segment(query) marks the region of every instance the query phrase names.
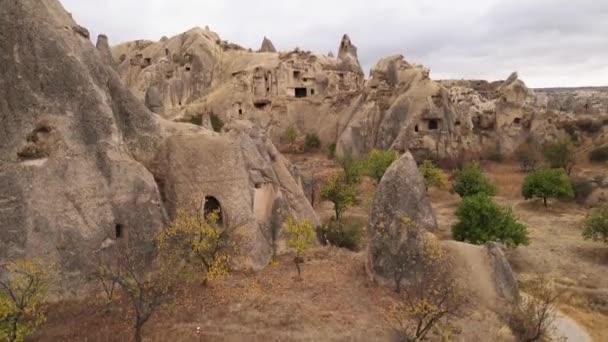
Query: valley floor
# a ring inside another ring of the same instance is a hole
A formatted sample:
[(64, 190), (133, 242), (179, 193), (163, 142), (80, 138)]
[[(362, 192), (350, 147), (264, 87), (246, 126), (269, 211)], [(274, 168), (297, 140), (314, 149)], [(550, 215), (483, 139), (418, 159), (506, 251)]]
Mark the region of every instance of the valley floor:
[[(364, 269), (365, 253), (325, 247), (320, 247), (308, 253), (304, 267), (303, 281), (296, 279), (296, 271), (289, 256), (280, 257), (277, 264), (257, 273), (232, 275), (223, 282), (213, 282), (207, 288), (197, 285), (181, 288), (172, 303), (163, 307), (144, 328), (145, 341), (286, 341), (290, 340), (313, 341), (385, 341), (391, 339), (391, 328), (385, 318), (385, 310), (396, 298), (390, 289), (379, 287), (370, 281)], [(595, 341), (608, 341), (608, 247), (598, 243), (582, 240), (581, 223), (585, 215), (585, 209), (573, 203), (551, 203), (547, 210), (539, 203), (527, 202), (518, 194), (523, 177), (516, 165), (490, 164), (484, 166), (489, 177), (499, 186), (498, 202), (513, 207), (515, 212), (529, 227), (531, 244), (506, 252), (523, 287), (534, 276), (544, 273), (555, 280), (564, 293), (561, 298), (560, 309), (586, 328)], [(131, 337), (129, 304), (125, 302), (114, 303), (107, 310), (99, 298), (86, 301), (57, 303), (50, 308), (48, 319), (32, 339), (36, 341), (126, 341)], [(500, 340), (501, 323), (487, 318), (488, 312), (475, 312), (446, 328), (454, 341)], [(449, 191), (431, 190), (431, 198), (440, 226), (438, 234), (442, 239), (450, 239), (450, 228), (455, 219), (454, 213), (460, 199)], [(367, 180), (362, 183), (359, 206), (348, 210), (349, 219), (364, 223), (373, 197), (373, 182)], [(315, 167), (321, 175), (330, 173), (336, 166), (324, 157), (299, 157), (294, 161), (305, 171)], [(331, 216), (331, 206), (320, 202), (316, 207), (323, 218)]]

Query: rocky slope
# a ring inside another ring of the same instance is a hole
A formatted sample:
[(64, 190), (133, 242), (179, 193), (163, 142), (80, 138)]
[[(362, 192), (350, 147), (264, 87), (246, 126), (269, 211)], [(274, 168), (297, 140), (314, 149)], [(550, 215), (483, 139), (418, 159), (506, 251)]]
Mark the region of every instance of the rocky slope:
[[(517, 147), (532, 135), (542, 142), (570, 134), (567, 127), (583, 117), (591, 115), (600, 120), (607, 115), (606, 94), (600, 91), (575, 93), (572, 100), (562, 101), (561, 93), (553, 91), (534, 92), (514, 73), (504, 81), (493, 82), (456, 80), (436, 81), (429, 78), (430, 71), (423, 66), (410, 64), (400, 55), (382, 58), (373, 68), (368, 79), (364, 79), (357, 57), (357, 50), (346, 34), (342, 39), (337, 57), (296, 50), (288, 52), (276, 52), (271, 42), (265, 38), (258, 53), (221, 40), (217, 34), (207, 29), (195, 28), (180, 35), (157, 42), (139, 41), (122, 44), (113, 49), (114, 56), (120, 62), (119, 71), (126, 83), (141, 99), (145, 99), (149, 108), (167, 118), (177, 120), (196, 120), (208, 123), (211, 116), (226, 122), (245, 118), (261, 124), (275, 144), (282, 144), (287, 128), (294, 127), (300, 136), (316, 132), (325, 144), (336, 143), (338, 154), (363, 155), (372, 148), (392, 148), (402, 151), (410, 149), (417, 158), (458, 158), (464, 151), (473, 157), (496, 155), (510, 156)], [(583, 132), (586, 138), (604, 141), (604, 134)]]
[[(154, 232), (164, 226), (177, 209), (194, 203), (194, 207), (220, 206), (224, 225), (238, 225), (247, 237), (241, 267), (256, 269), (265, 266), (279, 241), (271, 241), (273, 236), (279, 236), (283, 218), (291, 215), (318, 224), (318, 219), (289, 170), (289, 165), (260, 130), (248, 122), (233, 122), (222, 135), (197, 126), (168, 121), (149, 111), (123, 84), (114, 69), (105, 37), (100, 37), (96, 48), (90, 41), (88, 31), (77, 24), (56, 0), (2, 0), (0, 8), (0, 116), (0, 190), (0, 260), (21, 257), (39, 257), (56, 266), (66, 279), (78, 278), (85, 271), (93, 253), (121, 239), (151, 241)], [(207, 80), (192, 80), (193, 91)]]

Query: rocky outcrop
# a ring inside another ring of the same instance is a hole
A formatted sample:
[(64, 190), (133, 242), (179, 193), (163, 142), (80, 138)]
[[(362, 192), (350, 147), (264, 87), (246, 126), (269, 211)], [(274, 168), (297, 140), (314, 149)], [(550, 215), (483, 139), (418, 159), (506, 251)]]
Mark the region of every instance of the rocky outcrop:
[(263, 41), (259, 50), (257, 51), (260, 52), (267, 52), (276, 53), (277, 51), (272, 42), (266, 37), (264, 37)]
[(100, 34), (97, 39), (96, 46), (102, 59), (105, 63), (113, 68), (117, 68), (117, 65), (113, 58), (108, 40), (108, 37), (104, 34)]
[[(240, 124), (241, 129), (229, 129), (223, 136), (193, 125), (167, 121), (149, 111), (124, 85), (97, 48), (83, 34), (67, 28), (78, 26), (56, 0), (5, 1), (0, 8), (1, 51), (12, 51), (0, 56), (0, 122), (3, 128), (0, 143), (0, 260), (21, 257), (39, 257), (55, 265), (65, 280), (80, 279), (93, 252), (120, 239), (128, 239), (134, 243), (150, 242), (156, 231), (166, 224), (176, 209), (193, 203), (198, 209), (210, 205), (221, 208), (223, 224), (237, 225), (250, 239), (238, 263), (240, 267), (257, 269), (265, 266), (275, 245), (280, 245), (279, 237), (283, 218), (291, 215), (318, 224), (318, 219), (288, 171), (286, 163), (263, 133), (252, 124)], [(197, 68), (197, 58), (176, 54), (178, 62)], [(127, 63), (146, 67), (146, 57), (129, 56)], [(147, 49), (141, 43), (138, 51)], [(155, 101), (147, 101), (154, 108)]]

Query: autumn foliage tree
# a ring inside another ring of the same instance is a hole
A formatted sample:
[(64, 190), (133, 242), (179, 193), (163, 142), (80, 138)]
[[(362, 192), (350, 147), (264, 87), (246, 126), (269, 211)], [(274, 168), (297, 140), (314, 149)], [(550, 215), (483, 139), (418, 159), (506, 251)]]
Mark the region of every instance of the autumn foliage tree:
[(287, 246), (295, 252), (294, 263), (298, 272), (298, 278), (301, 278), (301, 265), (304, 261), (303, 254), (314, 244), (315, 232), (310, 222), (303, 220), (296, 220), (290, 217), (286, 221), (284, 225), (284, 232), (288, 235)]
[(346, 209), (354, 204), (355, 200), (355, 190), (354, 185), (350, 184), (343, 175), (337, 175), (329, 179), (322, 189), (321, 194), (322, 199), (327, 200), (333, 203), (336, 221), (340, 221), (343, 213)]
[(30, 334), (34, 332), (37, 327), (45, 321), (45, 314), (43, 303), (45, 299), (49, 278), (45, 267), (40, 261), (34, 260), (19, 260), (0, 265), (0, 340), (11, 342), (22, 341)]
[(407, 282), (400, 292), (398, 302), (391, 306), (387, 312), (387, 319), (401, 339), (405, 341), (422, 341), (437, 324), (441, 320), (457, 314), (463, 310), (466, 304), (466, 298), (463, 288), (453, 272), (454, 265), (448, 254), (433, 237), (423, 233), (409, 219), (405, 219), (404, 224), (409, 225), (410, 229), (418, 229), (418, 233), (411, 235), (411, 239), (418, 239), (414, 241), (408, 241), (402, 246), (416, 247), (416, 251), (406, 251), (405, 248), (397, 258), (407, 269)]
[(514, 332), (519, 336), (519, 340), (525, 342), (543, 341), (551, 336), (554, 330), (553, 324), (556, 316), (556, 307), (557, 301), (562, 293), (543, 274), (524, 287), (526, 293), (514, 308), (511, 317), (510, 324)]

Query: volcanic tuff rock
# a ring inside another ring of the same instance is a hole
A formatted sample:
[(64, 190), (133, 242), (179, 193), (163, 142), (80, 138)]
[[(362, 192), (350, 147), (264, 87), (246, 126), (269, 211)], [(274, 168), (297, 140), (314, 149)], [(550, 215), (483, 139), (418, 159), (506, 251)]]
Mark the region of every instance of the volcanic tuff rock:
[[(152, 113), (124, 86), (116, 72), (107, 63), (106, 44), (102, 36), (98, 43), (99, 50), (75, 27), (79, 27), (56, 0), (2, 0), (0, 9), (0, 121), (3, 132), (0, 138), (0, 258), (39, 257), (56, 264), (65, 278), (77, 277), (84, 271), (92, 253), (118, 239), (150, 240), (155, 232), (165, 225), (176, 209), (195, 203), (197, 207), (212, 205), (221, 207), (223, 225), (238, 225), (248, 238), (239, 264), (252, 268), (264, 267), (279, 242), (271, 238), (279, 235), (283, 217), (294, 216), (318, 224), (318, 219), (288, 170), (289, 166), (262, 132), (250, 123), (234, 123), (224, 136), (197, 126), (167, 121)], [(198, 64), (193, 60), (178, 59), (195, 68)], [(191, 84), (204, 84), (208, 80), (196, 78)]]
[[(113, 49), (115, 58), (120, 58), (119, 72), (130, 88), (142, 99), (152, 92), (156, 101), (148, 107), (167, 118), (182, 121), (213, 114), (225, 122), (248, 119), (258, 123), (275, 143), (282, 145), (288, 128), (293, 127), (300, 136), (315, 132), (326, 146), (336, 142), (338, 155), (349, 153), (360, 156), (375, 148), (392, 148), (402, 151), (409, 149), (417, 159), (430, 158), (457, 158), (465, 151), (473, 158), (500, 154), (507, 157), (523, 142), (532, 136), (542, 143), (569, 134), (567, 126), (581, 115), (606, 116), (608, 95), (596, 92), (579, 92), (570, 100), (561, 101), (562, 95), (553, 95), (555, 91), (543, 90), (537, 94), (522, 82), (514, 72), (504, 81), (493, 82), (470, 80), (432, 81), (428, 68), (408, 63), (400, 54), (383, 58), (372, 68), (369, 79), (364, 80), (356, 49), (348, 35), (344, 35), (338, 47), (337, 58), (330, 54), (326, 56), (296, 49), (288, 52), (277, 52), (264, 48), (262, 53), (254, 53), (221, 40), (217, 34), (205, 29), (196, 28), (161, 42), (138, 41), (119, 45)], [(605, 138), (605, 133), (584, 137), (595, 142)]]
[(277, 51), (272, 42), (266, 37), (264, 37), (262, 44), (258, 52), (269, 52), (276, 53)]

